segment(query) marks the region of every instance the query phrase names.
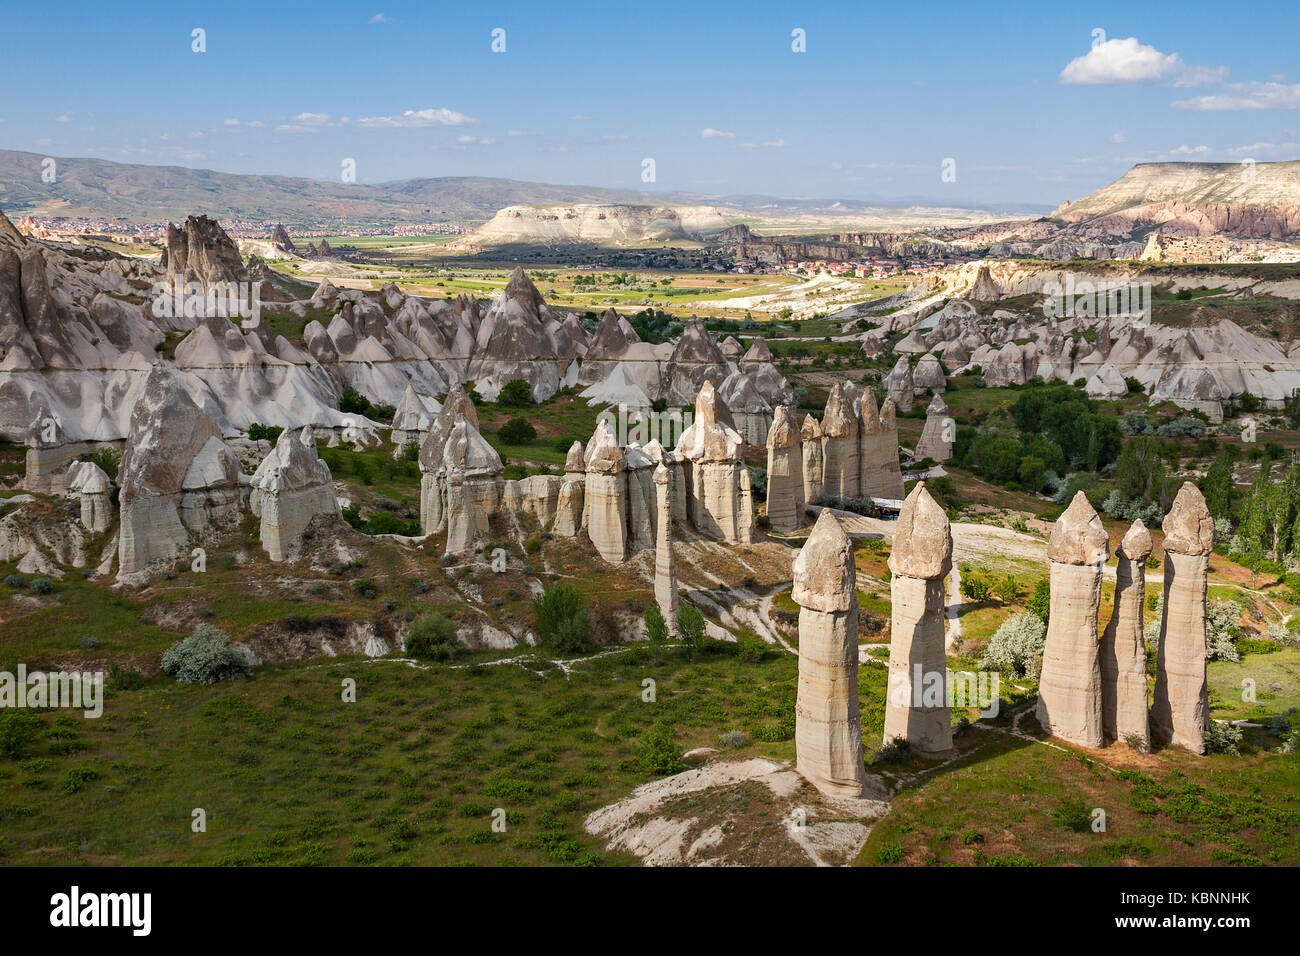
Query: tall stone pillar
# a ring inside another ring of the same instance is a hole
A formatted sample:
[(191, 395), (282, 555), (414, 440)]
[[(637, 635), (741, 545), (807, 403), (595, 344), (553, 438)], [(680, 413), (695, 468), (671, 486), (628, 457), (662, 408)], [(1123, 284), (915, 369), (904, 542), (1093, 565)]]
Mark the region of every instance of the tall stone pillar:
[(588, 534), (595, 548), (602, 558), (612, 563), (622, 563), (627, 556), (628, 542), (627, 516), (628, 512), (627, 478), (624, 455), (617, 438), (607, 421), (600, 420), (586, 451), (586, 475), (585, 492)]
[(821, 791), (836, 796), (861, 797), (866, 781), (862, 750), (858, 688), (858, 609), (852, 544), (829, 509), (823, 510), (793, 565), (793, 600), (801, 606), (799, 621), (799, 667), (795, 735), (797, 770)]
[(927, 408), (925, 425), (915, 450), (917, 461), (928, 458), (939, 464), (948, 460), (952, 457), (953, 437), (951, 419), (948, 406), (937, 392)]
[(822, 444), (823, 440), (820, 423), (810, 414), (805, 416), (801, 428), (803, 483), (803, 500), (809, 504), (817, 504), (823, 492), (824, 457)]
[(948, 703), (945, 646), (945, 600), (943, 583), (952, 566), (952, 539), (948, 517), (920, 481), (907, 497), (900, 512), (890, 555), (892, 620), (887, 699), (883, 736), (886, 743), (904, 737), (915, 752), (938, 753), (952, 749), (951, 717)]
[(657, 507), (655, 578), (655, 598), (662, 612), (670, 632), (676, 635), (677, 629), (676, 619), (679, 607), (679, 599), (675, 569), (675, 560), (672, 548), (672, 514), (674, 494), (674, 470), (662, 462), (654, 469), (653, 480), (656, 489)]
[(888, 427), (885, 418), (877, 407), (875, 394), (869, 387), (861, 397), (859, 407), (861, 424), (860, 449), (860, 473), (859, 492), (861, 497), (878, 497), (897, 500), (903, 498), (903, 484), (898, 458), (898, 441), (892, 403), (887, 399)]
[(822, 423), (824, 450), (824, 493), (845, 498), (859, 497), (859, 442), (860, 426), (852, 398), (852, 386), (847, 382), (842, 382), (831, 388)]
[(1134, 521), (1117, 548), (1116, 586), (1113, 612), (1102, 637), (1100, 659), (1102, 686), (1103, 728), (1106, 741), (1131, 741), (1143, 750), (1149, 749), (1146, 660), (1146, 648), (1143, 636), (1143, 616), (1145, 596), (1145, 562), (1152, 550), (1151, 536), (1141, 521)]
[(803, 506), (804, 483), (801, 448), (801, 437), (790, 406), (778, 405), (775, 410), (772, 424), (767, 436), (768, 458), (767, 518), (772, 531), (788, 532), (798, 529)]
[(1213, 547), (1213, 522), (1200, 489), (1185, 481), (1163, 523), (1165, 560), (1164, 605), (1157, 656), (1156, 680), (1151, 713), (1151, 733), (1154, 742), (1179, 747), (1198, 754), (1206, 753), (1204, 734), (1209, 722), (1208, 688), (1206, 666), (1206, 599), (1209, 556)]
[(1103, 568), (1109, 553), (1109, 539), (1101, 520), (1081, 490), (1055, 524), (1048, 545), (1051, 593), (1050, 615), (1040, 679), (1040, 690), (1036, 713), (1040, 724), (1053, 735), (1076, 745), (1098, 748), (1104, 745), (1098, 624)]
[(585, 448), (581, 442), (575, 441), (571, 446), (566, 456), (564, 478), (558, 495), (555, 521), (553, 527), (553, 534), (568, 537), (575, 536), (583, 525), (585, 474)]

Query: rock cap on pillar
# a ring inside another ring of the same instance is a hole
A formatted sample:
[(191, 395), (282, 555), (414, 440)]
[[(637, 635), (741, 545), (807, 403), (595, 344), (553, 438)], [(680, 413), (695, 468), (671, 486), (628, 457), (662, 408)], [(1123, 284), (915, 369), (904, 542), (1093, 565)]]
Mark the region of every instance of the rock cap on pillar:
[(946, 513), (926, 490), (924, 482), (918, 482), (906, 499), (899, 513), (888, 564), (892, 574), (923, 579), (943, 578), (952, 568), (952, 541), (950, 523)]
[(1083, 491), (1078, 491), (1069, 506), (1054, 524), (1048, 545), (1048, 557), (1053, 563), (1074, 565), (1092, 565), (1104, 563), (1109, 555), (1109, 537), (1097, 513)]
[(880, 410), (880, 420), (881, 430), (886, 432), (897, 430), (896, 416), (896, 404), (892, 398), (887, 398)]
[(1126, 533), (1116, 549), (1116, 555), (1121, 558), (1141, 562), (1145, 561), (1153, 549), (1153, 543), (1149, 532), (1141, 520), (1135, 520)]
[(829, 393), (821, 426), (823, 435), (830, 437), (843, 437), (859, 434), (860, 425), (849, 392), (851, 386), (847, 381), (834, 386)]
[(585, 472), (585, 448), (581, 441), (575, 440), (568, 450), (563, 470), (567, 473), (580, 473)]
[(608, 422), (602, 418), (598, 423), (585, 452), (585, 470), (589, 472), (613, 474), (623, 470), (625, 466), (625, 457), (617, 438)]
[(1184, 482), (1162, 524), (1165, 535), (1164, 546), (1165, 551), (1197, 556), (1207, 556), (1213, 551), (1214, 525), (1203, 495), (1192, 482)]
[(799, 606), (826, 613), (847, 611), (856, 606), (856, 576), (852, 544), (839, 522), (829, 509), (823, 509), (803, 547), (796, 556), (793, 565), (793, 581), (792, 598)]
[(800, 434), (803, 441), (819, 440), (822, 436), (822, 430), (820, 424), (814, 416), (810, 415), (806, 415), (803, 421)]
[(878, 434), (884, 431), (881, 420), (880, 412), (873, 389), (868, 387), (864, 390), (859, 402), (859, 412), (862, 434)]
[(774, 412), (773, 421), (767, 436), (767, 445), (771, 448), (790, 448), (798, 446), (801, 441), (801, 431), (795, 421), (792, 408), (787, 405), (777, 405)]

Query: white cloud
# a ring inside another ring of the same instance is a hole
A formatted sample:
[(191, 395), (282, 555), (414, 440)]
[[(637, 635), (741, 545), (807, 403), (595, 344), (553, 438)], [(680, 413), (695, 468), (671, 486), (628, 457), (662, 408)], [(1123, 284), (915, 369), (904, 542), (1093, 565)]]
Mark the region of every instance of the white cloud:
[(1108, 138), (1111, 143), (1121, 144), (1127, 142), (1127, 135), (1122, 131), (1117, 131)]
[(506, 131), (507, 136), (516, 137), (526, 135), (525, 131), (511, 129)]
[(1088, 53), (1071, 61), (1060, 73), (1060, 82), (1069, 85), (1121, 85), (1144, 84), (1170, 81), (1176, 86), (1190, 86), (1202, 83), (1220, 81), (1226, 77), (1228, 69), (1190, 66), (1182, 61), (1178, 53), (1166, 54), (1149, 45), (1140, 43), (1136, 37), (1111, 39), (1095, 45)]
[(1207, 154), (1210, 149), (1204, 145), (1195, 146), (1181, 145), (1178, 147), (1169, 151), (1169, 155), (1174, 156), (1201, 156)]
[(431, 108), (418, 110), (408, 110), (398, 116), (365, 117), (356, 121), (359, 126), (367, 128), (417, 128), (424, 127), (477, 125), (479, 120), (446, 108)]
[(701, 138), (731, 138), (735, 135), (733, 132), (720, 130), (708, 127), (701, 130)]
[(583, 114), (575, 114), (568, 117), (572, 121), (587, 121), (591, 119), (591, 117), (587, 115)]
[(1300, 143), (1292, 142), (1277, 143), (1257, 142), (1239, 147), (1227, 149), (1227, 154), (1243, 157), (1278, 156), (1285, 156), (1291, 158), (1300, 157)]
[(261, 128), (265, 126), (265, 123), (261, 121), (250, 121), (247, 125), (253, 128)]
[(1203, 111), (1230, 111), (1278, 109), (1283, 110), (1300, 109), (1300, 84), (1289, 85), (1273, 82), (1229, 83), (1221, 93), (1173, 102), (1173, 108)]
[(71, 121), (75, 114), (71, 113), (64, 113), (56, 117), (56, 122), (62, 123), (66, 123)]
[(387, 24), (393, 22), (392, 20), (382, 13), (377, 13), (368, 20), (369, 24)]
[(479, 137), (471, 135), (462, 135), (457, 138), (458, 143), (466, 145), (481, 145), (485, 146), (495, 144), (495, 139), (488, 137)]
[(759, 142), (743, 142), (738, 145), (742, 148), (750, 149), (767, 148), (783, 148), (786, 144), (783, 138), (778, 140)]
[(240, 126), (240, 121), (237, 119), (226, 119), (223, 125), (230, 127)]

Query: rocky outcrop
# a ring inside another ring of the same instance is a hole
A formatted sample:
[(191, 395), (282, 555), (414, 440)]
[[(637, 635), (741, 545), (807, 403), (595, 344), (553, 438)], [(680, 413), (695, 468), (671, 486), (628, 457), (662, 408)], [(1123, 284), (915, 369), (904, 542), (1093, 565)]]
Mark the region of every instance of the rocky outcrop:
[(655, 598), (664, 617), (670, 633), (677, 633), (676, 619), (679, 608), (679, 598), (674, 556), (672, 548), (672, 510), (674, 471), (661, 462), (654, 468), (653, 479), (656, 491), (657, 529), (655, 552), (655, 577), (654, 586)]
[(937, 754), (952, 749), (951, 719), (947, 688), (944, 581), (952, 566), (952, 538), (947, 515), (928, 493), (923, 482), (918, 482), (900, 509), (889, 560), (891, 592), (891, 637), (884, 739), (888, 743), (900, 738), (907, 740), (913, 751)]
[(825, 794), (846, 797), (862, 797), (867, 780), (863, 758), (858, 690), (858, 609), (852, 544), (829, 509), (823, 510), (805, 544), (794, 560), (792, 598), (799, 606), (799, 663), (795, 732), (796, 764), (798, 772)]
[(588, 535), (598, 554), (609, 563), (622, 563), (628, 555), (628, 499), (625, 455), (612, 428), (606, 420), (601, 419), (586, 449), (585, 458), (586, 478), (584, 492)]
[(204, 290), (209, 290), (214, 284), (248, 282), (248, 275), (236, 245), (216, 220), (203, 216), (189, 216), (181, 228), (168, 223), (164, 259), (167, 285), (172, 288), (192, 282), (198, 282)]
[(952, 457), (953, 440), (955, 436), (955, 426), (948, 407), (940, 395), (936, 394), (927, 408), (925, 425), (915, 450), (915, 456), (918, 461), (928, 458), (937, 463), (945, 462)]
[(93, 461), (74, 462), (69, 468), (67, 493), (72, 497), (79, 499), (81, 524), (89, 533), (101, 533), (108, 530), (113, 521), (112, 484), (106, 473)]
[(821, 426), (823, 438), (823, 494), (845, 498), (859, 497), (860, 473), (860, 423), (856, 406), (856, 390), (846, 381), (833, 386), (829, 393)]
[(883, 382), (889, 399), (893, 400), (897, 408), (904, 412), (910, 411), (914, 405), (916, 389), (912, 371), (906, 355), (901, 355), (889, 374), (884, 377)]
[(297, 249), (283, 224), (277, 223), (272, 232), (270, 239), (274, 247), (280, 251), (296, 255)]
[(805, 415), (800, 431), (801, 441), (803, 480), (803, 493), (804, 501), (810, 504), (817, 504), (823, 492), (824, 459), (823, 454), (823, 439), (819, 422), (811, 415)]
[(328, 467), (318, 456), (315, 439), (309, 427), (297, 432), (283, 431), (272, 450), (263, 460), (253, 475), (249, 509), (260, 519), (259, 535), (263, 547), (271, 561), (278, 562), (297, 558), (307, 527), (319, 516), (338, 516), (338, 508)]
[(1151, 709), (1151, 734), (1154, 743), (1178, 747), (1200, 755), (1206, 752), (1204, 736), (1209, 720), (1205, 617), (1209, 556), (1213, 549), (1214, 525), (1201, 491), (1193, 484), (1184, 482), (1163, 522), (1165, 567), (1164, 604), (1157, 655), (1156, 681)]
[(238, 458), (226, 444), (216, 423), (196, 405), (171, 371), (159, 365), (149, 374), (143, 393), (132, 411), (131, 428), (119, 469), (121, 518), (118, 581), (135, 583), (187, 551), (191, 543), (239, 525), (245, 482)]
[(94, 449), (94, 443), (71, 441), (66, 437), (60, 417), (42, 406), (28, 427), (26, 433), (25, 471), (23, 485), (25, 490), (38, 493), (59, 494), (67, 490), (67, 467), (80, 456)]
[(571, 446), (566, 456), (563, 479), (557, 498), (556, 515), (552, 531), (556, 536), (572, 537), (578, 534), (583, 524), (585, 477), (585, 446), (576, 440)]
[(445, 525), (448, 493), (445, 478), (445, 446), (456, 422), (463, 419), (471, 424), (477, 430), (479, 421), (476, 410), (464, 386), (458, 383), (449, 392), (443, 405), (429, 427), (421, 444), (418, 459), (421, 475), (421, 532), (426, 535), (438, 533)]
[(875, 393), (868, 387), (860, 398), (858, 408), (861, 425), (859, 440), (859, 496), (864, 497), (875, 497), (899, 501), (903, 499), (903, 484), (899, 459), (899, 451), (896, 421), (893, 414), (892, 400), (886, 399), (886, 410), (884, 415), (877, 409)]
[(490, 535), (490, 518), (499, 510), (503, 495), (503, 464), (498, 454), (468, 418), (462, 416), (455, 421), (444, 445), (442, 476), (446, 486), (446, 554), (452, 555), (472, 550)]
[(435, 399), (426, 398), (418, 394), (412, 385), (408, 385), (394, 414), (390, 439), (394, 446), (394, 457), (399, 457), (404, 453), (406, 444), (421, 443), (434, 418), (442, 409)]
[(767, 437), (768, 456), (767, 461), (767, 516), (771, 530), (783, 532), (796, 530), (800, 524), (804, 501), (804, 484), (801, 434), (796, 422), (794, 410), (790, 406), (782, 405), (776, 408), (773, 423)]
[(1097, 748), (1104, 745), (1098, 618), (1103, 568), (1109, 553), (1109, 539), (1101, 521), (1084, 493), (1080, 491), (1055, 524), (1048, 545), (1051, 593), (1049, 622), (1044, 651), (1036, 715), (1041, 726), (1054, 736), (1080, 746)]
[(750, 543), (756, 536), (750, 491), (750, 476), (740, 455), (741, 437), (728, 423), (731, 414), (719, 399), (711, 382), (706, 380), (696, 400), (694, 420), (678, 441), (676, 452), (682, 457), (689, 472), (688, 489), (688, 513), (696, 529), (705, 536), (732, 543)]
[(1146, 647), (1143, 636), (1143, 613), (1145, 601), (1145, 563), (1152, 550), (1151, 536), (1141, 521), (1134, 521), (1117, 548), (1116, 588), (1112, 615), (1102, 636), (1100, 652), (1103, 730), (1106, 741), (1124, 741), (1144, 752), (1150, 745), (1147, 701)]

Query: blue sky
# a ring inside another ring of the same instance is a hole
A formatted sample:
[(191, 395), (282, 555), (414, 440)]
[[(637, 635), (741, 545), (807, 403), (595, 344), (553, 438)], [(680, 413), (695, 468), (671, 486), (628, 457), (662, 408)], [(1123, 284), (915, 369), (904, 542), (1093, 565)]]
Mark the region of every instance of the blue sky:
[[(1296, 71), (1300, 3), (1252, 3), (1235, 13), (1219, 3), (842, 3), (393, 3), (71, 3), (12, 5), (7, 12), (0, 71), (0, 146), (46, 154), (338, 179), (344, 158), (355, 159), (358, 182), (379, 182), (418, 176), (469, 175), (704, 193), (1054, 205), (1113, 180), (1135, 162), (1174, 159), (1226, 161), (1300, 158), (1300, 71)], [(206, 53), (192, 53), (192, 30), (206, 30)], [(655, 159), (655, 183), (641, 183), (642, 160)], [(790, 50), (796, 27), (806, 32), (806, 53)], [(505, 53), (490, 50), (495, 28), (505, 29)], [(956, 181), (941, 180), (942, 163), (955, 159)]]

